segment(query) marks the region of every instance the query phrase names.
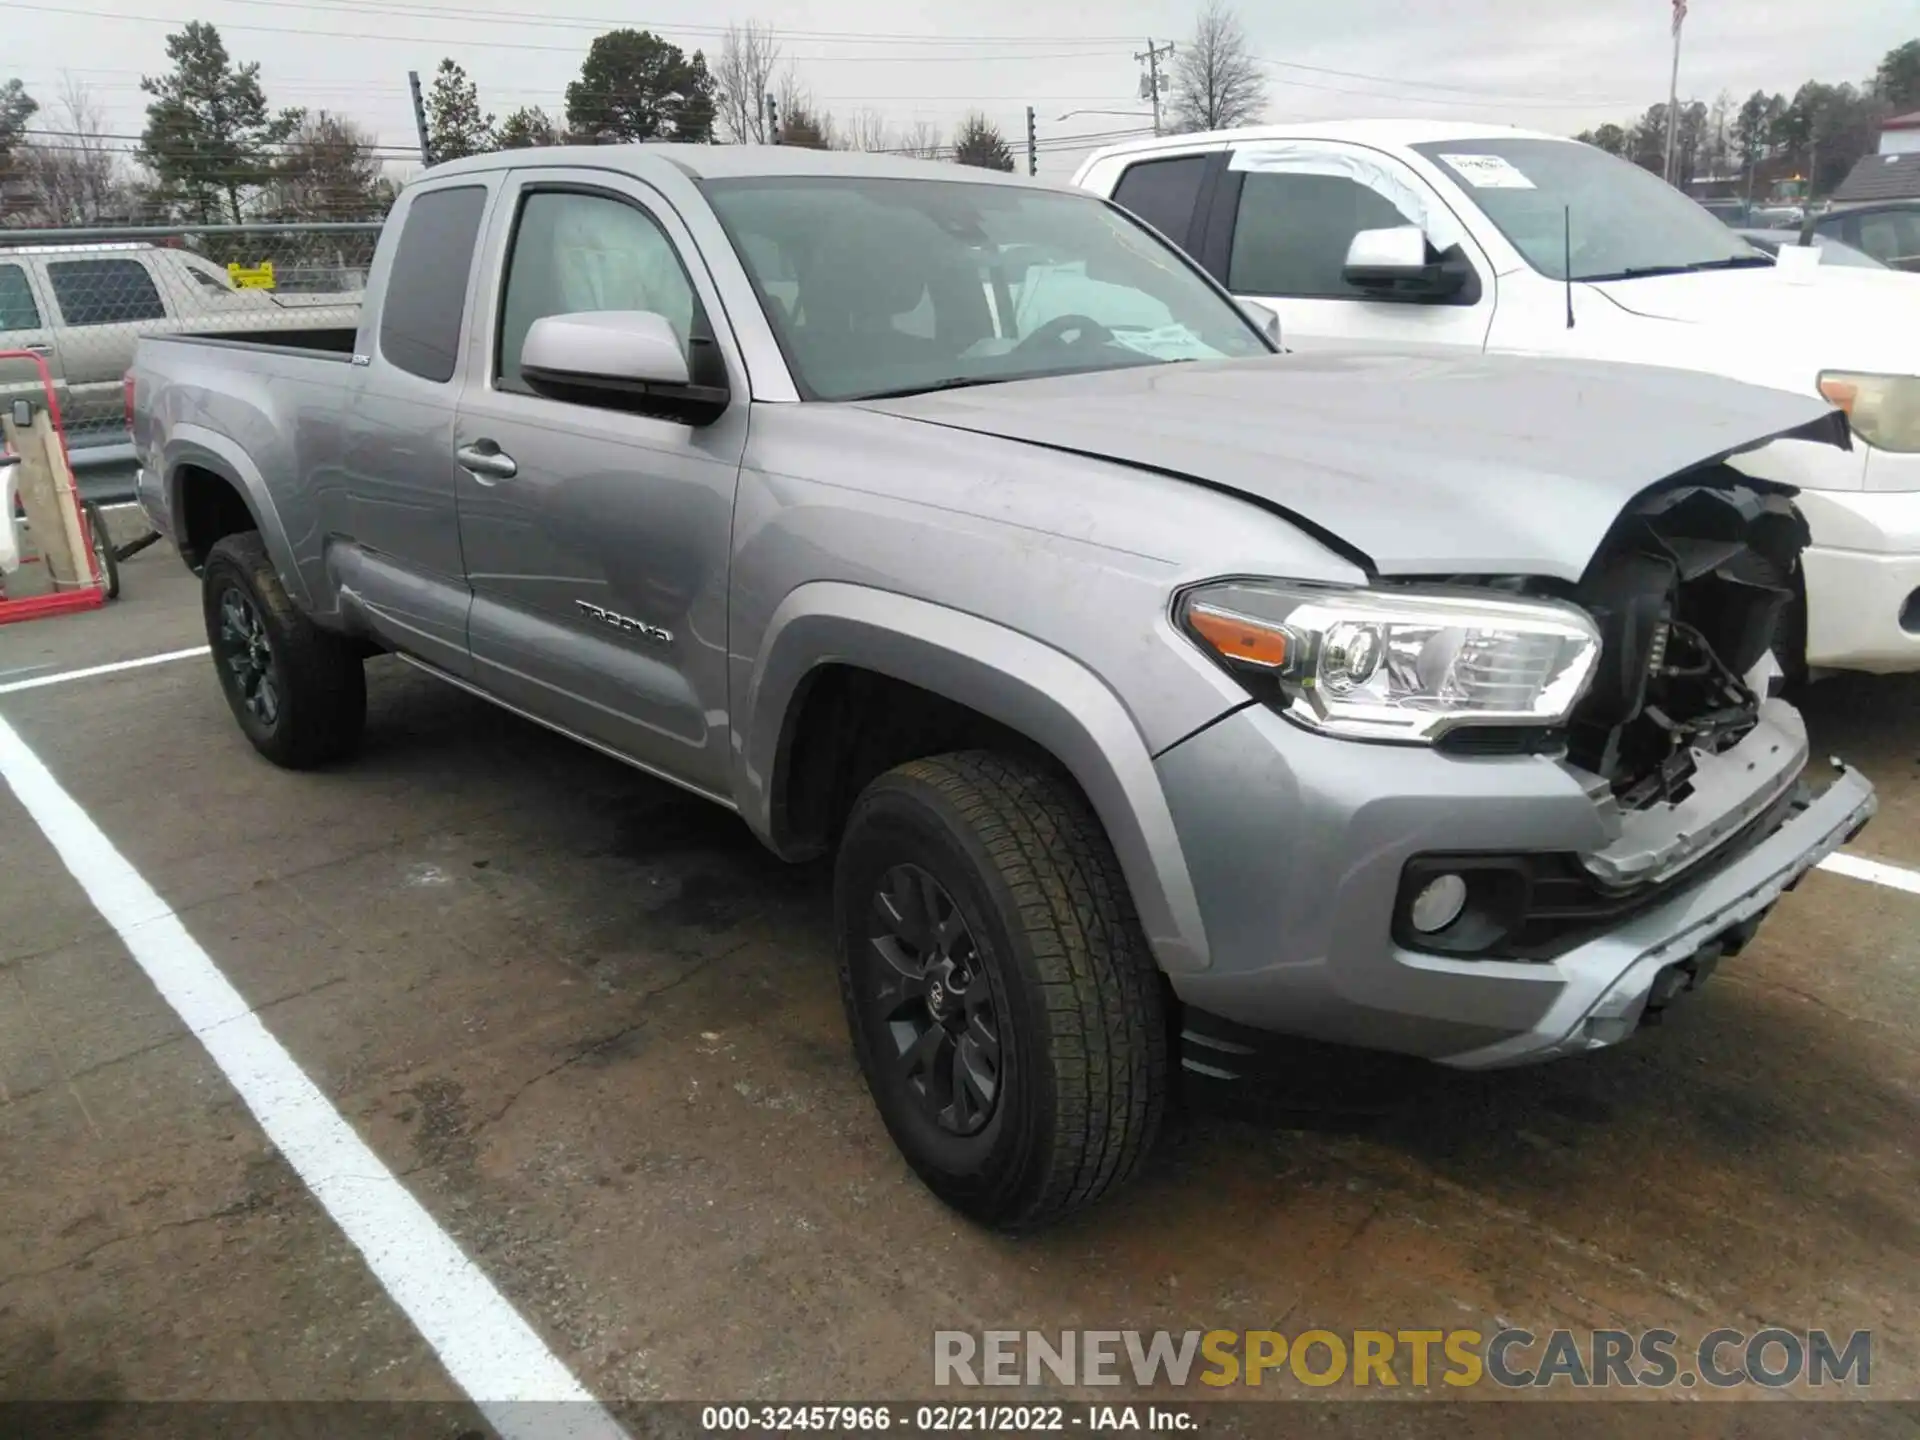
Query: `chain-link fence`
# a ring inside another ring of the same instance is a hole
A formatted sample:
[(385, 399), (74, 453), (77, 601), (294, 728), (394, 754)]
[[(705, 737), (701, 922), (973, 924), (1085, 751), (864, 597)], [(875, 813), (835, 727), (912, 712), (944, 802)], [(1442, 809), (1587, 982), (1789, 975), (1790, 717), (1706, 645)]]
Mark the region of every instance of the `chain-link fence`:
[[(273, 332), (355, 326), (380, 225), (356, 222), (95, 230), (0, 230), (0, 351), (25, 350), (42, 357), (52, 374), (71, 446), (78, 452), (126, 441), (123, 381), (141, 335), (232, 334), (270, 338)], [(38, 401), (42, 386), (31, 362), (0, 359), (0, 404), (21, 397)]]

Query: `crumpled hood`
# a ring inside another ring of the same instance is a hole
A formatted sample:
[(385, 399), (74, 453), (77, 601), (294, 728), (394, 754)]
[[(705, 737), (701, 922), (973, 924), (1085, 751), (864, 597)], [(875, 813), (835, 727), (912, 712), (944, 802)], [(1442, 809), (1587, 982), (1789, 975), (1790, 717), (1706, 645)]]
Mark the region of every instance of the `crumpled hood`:
[(1920, 278), (1906, 273), (1822, 264), (1797, 278), (1766, 268), (1649, 277), (1589, 284), (1632, 315), (1708, 328), (1724, 340), (1719, 347), (1735, 372), (1748, 373), (1756, 366), (1798, 375), (1828, 368), (1920, 373)]
[(859, 402), (869, 410), (1151, 469), (1239, 494), (1284, 514), (1385, 575), (1528, 574), (1577, 580), (1627, 502), (1658, 482), (1781, 436), (1850, 446), (1845, 419), (1826, 402), (1691, 372), (1435, 350), (1431, 353), (1319, 352), (1236, 362), (1168, 364)]

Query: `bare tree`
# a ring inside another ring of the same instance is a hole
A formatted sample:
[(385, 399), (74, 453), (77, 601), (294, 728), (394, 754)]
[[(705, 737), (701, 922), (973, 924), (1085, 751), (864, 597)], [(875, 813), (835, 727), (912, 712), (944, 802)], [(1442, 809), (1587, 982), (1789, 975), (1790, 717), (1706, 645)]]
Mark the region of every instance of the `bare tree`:
[(893, 133), (884, 116), (871, 108), (863, 108), (854, 112), (837, 137), (840, 146), (848, 150), (872, 153), (894, 151), (901, 148), (901, 143)]
[(899, 148), (900, 152), (910, 157), (931, 160), (941, 159), (947, 150), (940, 129), (928, 121), (918, 121), (912, 129), (903, 135)]
[(770, 26), (751, 20), (743, 26), (728, 25), (714, 70), (719, 134), (730, 144), (766, 144), (769, 139), (765, 98), (772, 90), (781, 52)]
[(1208, 0), (1200, 14), (1192, 41), (1174, 56), (1173, 124), (1177, 131), (1202, 131), (1230, 128), (1258, 120), (1266, 104), (1265, 78), (1236, 12), (1223, 0)]
[(130, 177), (118, 150), (110, 139), (106, 119), (85, 85), (70, 75), (64, 79), (60, 99), (42, 134), (30, 134), (16, 157), (32, 195), (31, 207), (36, 222), (58, 226), (81, 226), (130, 220), (137, 208)]

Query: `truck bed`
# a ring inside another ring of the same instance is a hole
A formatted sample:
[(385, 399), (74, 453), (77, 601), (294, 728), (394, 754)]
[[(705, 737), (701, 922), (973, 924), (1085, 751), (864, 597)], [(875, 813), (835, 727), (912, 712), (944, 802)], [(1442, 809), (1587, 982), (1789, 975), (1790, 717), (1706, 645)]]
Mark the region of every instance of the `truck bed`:
[(254, 353), (295, 356), (347, 363), (355, 353), (358, 335), (356, 328), (350, 326), (282, 327), (254, 330), (222, 330), (215, 332), (190, 332), (172, 335), (143, 337), (143, 344), (188, 344), (204, 347), (242, 350)]

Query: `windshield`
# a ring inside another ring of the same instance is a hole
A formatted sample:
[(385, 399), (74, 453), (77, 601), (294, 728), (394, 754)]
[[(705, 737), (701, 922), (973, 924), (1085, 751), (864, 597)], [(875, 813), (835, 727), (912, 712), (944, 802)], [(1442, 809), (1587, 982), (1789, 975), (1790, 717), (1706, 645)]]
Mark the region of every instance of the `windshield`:
[(1008, 185), (932, 180), (809, 176), (710, 181), (703, 187), (747, 269), (795, 377), (808, 398), (843, 400), (1084, 371), (1267, 354), (1271, 349), (1246, 317), (1164, 242), (1097, 198)]
[(1496, 139), (1417, 144), (1414, 148), (1454, 179), (1536, 271), (1554, 280), (1565, 280), (1570, 247), (1573, 280), (1591, 281), (1709, 269), (1768, 265), (1773, 262), (1734, 235), (1721, 221), (1647, 170), (1582, 143), (1539, 139)]

